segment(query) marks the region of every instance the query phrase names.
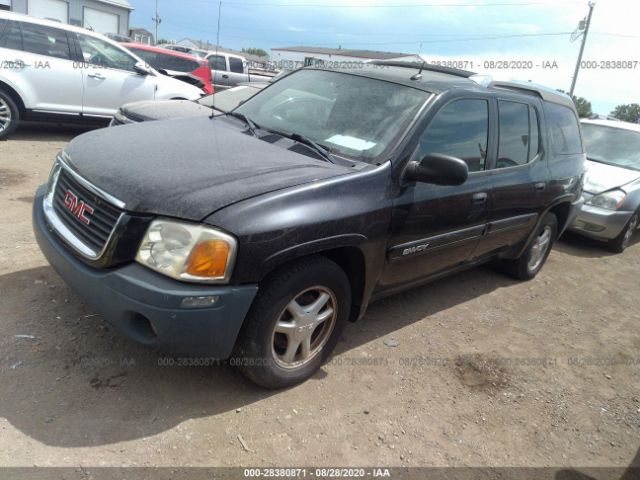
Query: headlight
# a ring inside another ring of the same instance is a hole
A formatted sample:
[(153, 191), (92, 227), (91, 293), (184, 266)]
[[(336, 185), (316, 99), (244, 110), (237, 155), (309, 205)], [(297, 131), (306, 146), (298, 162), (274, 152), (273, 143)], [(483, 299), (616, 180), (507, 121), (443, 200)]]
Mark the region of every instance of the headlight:
[(153, 221), (147, 231), (138, 251), (136, 259), (139, 263), (170, 277), (180, 280), (186, 281), (212, 283), (223, 283), (228, 282), (236, 255), (237, 243), (233, 237), (212, 227), (167, 220), (158, 219)]
[(588, 205), (595, 206), (601, 208), (609, 210), (618, 210), (622, 205), (626, 196), (626, 193), (620, 190), (613, 190), (595, 196), (585, 203)]

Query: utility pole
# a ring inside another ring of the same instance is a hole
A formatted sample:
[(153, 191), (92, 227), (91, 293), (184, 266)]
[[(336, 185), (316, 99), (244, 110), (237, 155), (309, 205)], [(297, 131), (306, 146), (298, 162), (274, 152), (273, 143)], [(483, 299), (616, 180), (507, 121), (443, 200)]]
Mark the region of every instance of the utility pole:
[[(584, 31), (581, 45), (578, 58), (576, 65), (574, 74), (569, 94), (572, 98), (573, 96), (580, 68), (584, 50), (591, 21), (595, 2), (589, 2), (589, 12), (583, 29)], [(585, 22), (581, 22), (582, 25)], [(582, 26), (581, 24), (579, 28)]]
[(152, 18), (153, 23), (154, 21), (155, 27), (155, 42), (157, 45), (158, 41), (158, 27), (162, 20), (159, 16), (159, 0), (156, 0), (155, 5), (155, 17)]

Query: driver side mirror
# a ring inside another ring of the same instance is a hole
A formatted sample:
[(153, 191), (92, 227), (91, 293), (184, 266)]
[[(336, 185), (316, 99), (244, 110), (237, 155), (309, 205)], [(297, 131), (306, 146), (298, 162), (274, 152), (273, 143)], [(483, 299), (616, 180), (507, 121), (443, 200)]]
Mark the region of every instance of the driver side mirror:
[(405, 173), (407, 179), (411, 181), (447, 186), (455, 186), (463, 184), (467, 180), (469, 171), (467, 163), (458, 158), (441, 154), (434, 153), (423, 158), (422, 160), (410, 162)]
[(134, 71), (139, 74), (144, 76), (149, 75), (153, 72), (152, 71), (145, 63), (141, 62), (136, 62), (134, 66)]

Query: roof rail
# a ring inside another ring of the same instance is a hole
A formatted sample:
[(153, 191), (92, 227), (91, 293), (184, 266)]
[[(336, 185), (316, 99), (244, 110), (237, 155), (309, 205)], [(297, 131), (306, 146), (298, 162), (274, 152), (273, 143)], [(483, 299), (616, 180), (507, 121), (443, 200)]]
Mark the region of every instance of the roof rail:
[(535, 83), (516, 80), (494, 80), (490, 75), (476, 75), (469, 78), (473, 81), (487, 88), (496, 88), (522, 92), (536, 95), (546, 101), (570, 107), (575, 108), (573, 100), (565, 93)]
[(465, 78), (469, 78), (477, 74), (474, 72), (441, 66), (430, 64), (426, 62), (414, 61), (388, 60), (377, 60), (369, 62), (370, 63), (376, 65), (397, 67), (419, 69), (426, 71), (449, 74)]

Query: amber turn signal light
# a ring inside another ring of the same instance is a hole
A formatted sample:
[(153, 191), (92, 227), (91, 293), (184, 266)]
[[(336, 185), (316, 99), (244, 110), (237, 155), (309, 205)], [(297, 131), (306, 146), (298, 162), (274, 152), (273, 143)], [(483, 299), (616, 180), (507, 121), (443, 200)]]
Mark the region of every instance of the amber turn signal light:
[(230, 245), (226, 242), (222, 240), (207, 240), (196, 245), (192, 251), (187, 263), (186, 273), (193, 276), (211, 278), (224, 277), (230, 252)]

